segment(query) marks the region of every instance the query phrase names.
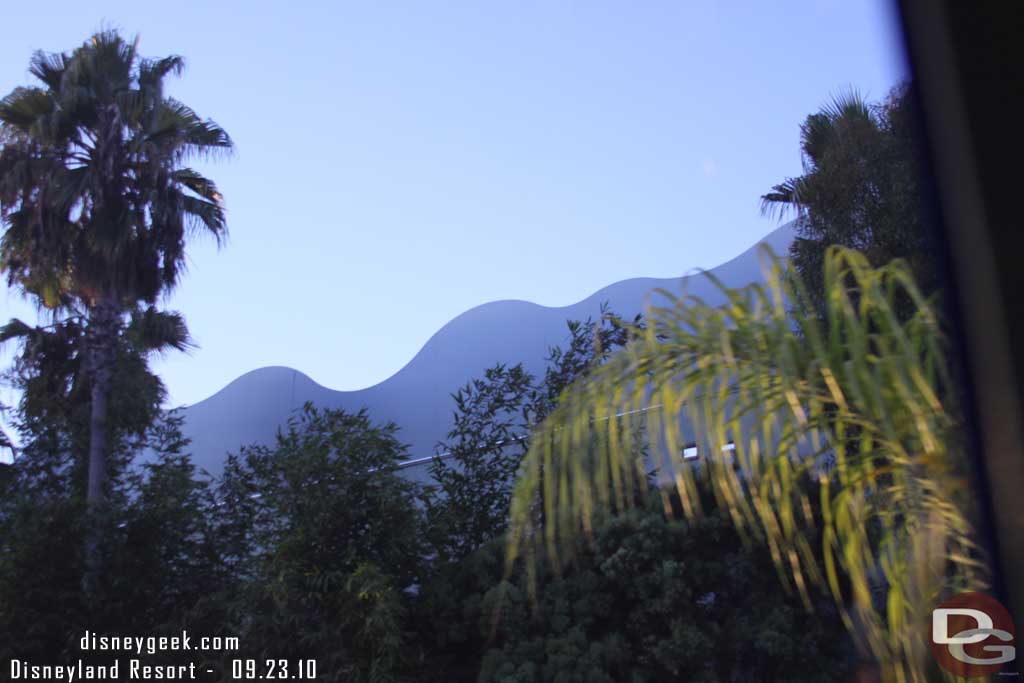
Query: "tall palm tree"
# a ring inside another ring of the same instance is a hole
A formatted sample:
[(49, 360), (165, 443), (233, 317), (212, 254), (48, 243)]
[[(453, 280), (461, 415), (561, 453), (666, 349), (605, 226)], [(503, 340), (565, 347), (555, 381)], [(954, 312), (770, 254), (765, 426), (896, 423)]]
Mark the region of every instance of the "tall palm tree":
[[(881, 664), (891, 680), (926, 680), (928, 670), (925, 637), (930, 612), (943, 593), (982, 587), (986, 569), (973, 537), (965, 461), (939, 322), (902, 261), (874, 269), (860, 252), (833, 247), (824, 254), (824, 309), (821, 316), (809, 303), (800, 279), (774, 258), (767, 284), (723, 290), (726, 303), (714, 307), (694, 298), (675, 298), (673, 305), (648, 311), (648, 328), (603, 366), (562, 394), (558, 407), (532, 438), (513, 500), (510, 562), (519, 556), (559, 558), (572, 550), (576, 537), (587, 534), (603, 514), (634, 505), (633, 491), (652, 465), (659, 466), (666, 512), (700, 515), (699, 486), (709, 486), (740, 530), (769, 546), (784, 584), (815, 605), (811, 590), (815, 584), (831, 594), (846, 623)], [(654, 460), (640, 457), (630, 435), (645, 429)], [(913, 314), (897, 313), (896, 300), (913, 302)], [(696, 443), (700, 464), (687, 459)], [(820, 535), (822, 546), (812, 548), (808, 539)]]
[(183, 271), (186, 237), (200, 232), (212, 235), (219, 243), (227, 236), (223, 199), (213, 183), (188, 165), (189, 160), (232, 149), (232, 141), (221, 127), (164, 93), (164, 78), (182, 73), (183, 58), (143, 59), (137, 53), (138, 40), (127, 42), (116, 31), (102, 31), (70, 53), (34, 53), (29, 71), (42, 85), (17, 88), (0, 102), (0, 215), (5, 229), (0, 244), (0, 267), (10, 283), (55, 312), (73, 312), (84, 320), (85, 361), (92, 382), (87, 498), (93, 508), (103, 503), (109, 445), (108, 420), (112, 365), (128, 314), (139, 306), (151, 306), (176, 285)]

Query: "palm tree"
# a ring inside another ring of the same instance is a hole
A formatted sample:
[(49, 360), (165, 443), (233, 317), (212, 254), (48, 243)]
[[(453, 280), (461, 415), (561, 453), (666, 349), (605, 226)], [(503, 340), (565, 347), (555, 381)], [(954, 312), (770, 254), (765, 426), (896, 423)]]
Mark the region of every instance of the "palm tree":
[[(652, 460), (639, 456), (630, 435), (643, 428), (659, 472), (666, 512), (700, 515), (700, 487), (708, 486), (741, 532), (768, 545), (784, 585), (813, 607), (815, 585), (831, 595), (848, 627), (871, 652), (892, 680), (925, 680), (928, 660), (925, 639), (928, 615), (942, 593), (979, 588), (987, 575), (972, 533), (966, 469), (939, 321), (901, 260), (874, 269), (860, 252), (833, 247), (823, 256), (824, 309), (821, 316), (810, 305), (800, 279), (773, 257), (767, 284), (723, 290), (726, 303), (714, 307), (692, 297), (674, 298), (674, 304), (648, 312), (648, 327), (614, 357), (561, 395), (559, 405), (531, 440), (513, 499), (509, 559), (543, 555), (558, 563), (604, 514), (630, 507)], [(911, 315), (896, 312), (896, 299), (914, 302)], [(693, 443), (701, 456), (696, 468), (683, 451), (693, 454)], [(808, 539), (820, 534), (821, 546), (812, 548)]]
[(914, 103), (908, 83), (897, 86), (883, 102), (873, 105), (856, 92), (842, 93), (806, 119), (800, 128), (800, 147), (804, 174), (780, 182), (762, 197), (762, 213), (783, 215), (795, 212), (797, 237), (791, 248), (792, 263), (807, 284), (815, 304), (820, 305), (824, 253), (831, 244), (862, 250), (872, 265), (880, 266), (897, 257), (907, 261), (921, 289), (929, 294), (939, 288), (936, 260), (922, 214), (915, 153)]
[(227, 236), (223, 201), (214, 183), (186, 164), (193, 158), (232, 150), (231, 138), (220, 127), (164, 93), (163, 82), (168, 75), (182, 73), (183, 58), (142, 59), (137, 52), (138, 41), (126, 42), (116, 31), (102, 31), (70, 53), (34, 53), (29, 69), (42, 86), (17, 88), (0, 102), (0, 213), (5, 229), (0, 245), (0, 267), (10, 283), (55, 312), (77, 314), (84, 322), (84, 360), (91, 382), (87, 498), (92, 508), (102, 505), (107, 482), (108, 422), (112, 366), (128, 314), (139, 306), (152, 306), (176, 285), (183, 271), (186, 237), (196, 233), (211, 234), (219, 243)]

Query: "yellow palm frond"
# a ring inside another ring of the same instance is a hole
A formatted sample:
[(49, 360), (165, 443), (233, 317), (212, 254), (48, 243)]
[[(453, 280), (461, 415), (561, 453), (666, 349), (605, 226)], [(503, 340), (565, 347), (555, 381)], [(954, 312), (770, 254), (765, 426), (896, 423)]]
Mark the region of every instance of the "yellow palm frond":
[[(665, 497), (676, 493), (684, 515), (701, 515), (698, 487), (707, 485), (745, 537), (768, 545), (784, 584), (813, 606), (812, 587), (830, 592), (848, 627), (892, 680), (922, 680), (926, 673), (926, 619), (942, 593), (983, 587), (986, 573), (972, 535), (957, 412), (939, 319), (900, 261), (875, 269), (856, 251), (832, 247), (825, 263), (826, 310), (817, 313), (788, 265), (767, 252), (765, 283), (732, 290), (719, 284), (725, 303), (711, 305), (694, 297), (669, 295), (670, 305), (648, 311), (649, 323), (623, 350), (563, 394), (559, 406), (539, 428), (524, 461), (513, 500), (509, 561), (543, 554), (557, 565), (594, 526), (595, 517), (636, 503), (628, 493), (653, 466)], [(631, 436), (640, 430), (645, 434), (646, 455)], [(688, 445), (702, 454), (697, 462), (683, 454)]]

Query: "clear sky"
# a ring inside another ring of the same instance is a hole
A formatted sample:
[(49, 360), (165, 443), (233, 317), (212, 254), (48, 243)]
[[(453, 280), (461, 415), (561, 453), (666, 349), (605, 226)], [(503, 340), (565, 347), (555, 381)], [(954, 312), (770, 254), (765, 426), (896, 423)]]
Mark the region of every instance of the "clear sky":
[[(193, 244), (189, 274), (167, 305), (185, 312), (200, 349), (156, 362), (175, 404), (200, 401), (246, 371), (267, 365), (291, 365), (332, 389), (359, 389), (385, 379), (407, 363), (431, 335), (457, 314), (488, 301), (512, 298), (554, 306), (570, 304), (615, 281), (635, 276), (671, 277), (729, 260), (776, 225), (758, 212), (758, 196), (785, 177), (799, 174), (798, 126), (832, 95), (852, 86), (877, 100), (905, 74), (892, 8), (880, 0), (804, 0), (800, 2), (570, 2), (546, 1), (284, 2), (185, 0), (158, 4), (128, 0), (53, 0), (5, 6), (0, 47), (0, 93), (28, 83), (27, 64), (33, 50), (68, 51), (104, 24), (140, 36), (143, 56), (182, 54), (189, 67), (169, 92), (222, 125), (238, 145), (233, 159), (202, 167), (223, 189), (229, 212), (230, 242), (219, 252), (210, 241)], [(32, 308), (2, 290), (0, 318), (32, 317)]]

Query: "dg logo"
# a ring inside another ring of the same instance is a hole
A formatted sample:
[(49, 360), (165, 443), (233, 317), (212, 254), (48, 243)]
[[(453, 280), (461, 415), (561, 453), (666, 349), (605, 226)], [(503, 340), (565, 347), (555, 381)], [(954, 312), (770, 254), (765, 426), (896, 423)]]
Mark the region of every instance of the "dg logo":
[(933, 611), (930, 638), (931, 649), (940, 666), (952, 674), (966, 678), (984, 677), (1005, 671), (1007, 665), (1016, 659), (1014, 622), (1005, 607), (995, 599), (985, 594), (972, 592), (961, 594), (941, 604)]

